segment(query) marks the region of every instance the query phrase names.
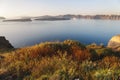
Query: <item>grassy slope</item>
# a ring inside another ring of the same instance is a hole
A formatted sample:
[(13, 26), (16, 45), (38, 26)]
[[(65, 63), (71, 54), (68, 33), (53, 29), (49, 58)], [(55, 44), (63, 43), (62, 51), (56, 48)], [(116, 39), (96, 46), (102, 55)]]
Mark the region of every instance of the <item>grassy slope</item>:
[(0, 55), (1, 56), (5, 58), (0, 58), (0, 80), (72, 80), (76, 78), (78, 78), (81, 80), (117, 80), (120, 75), (120, 54), (119, 52), (115, 52), (110, 49), (107, 48), (102, 45), (91, 44), (86, 46), (80, 43), (80, 42), (69, 40), (67, 40), (63, 42), (47, 42), (43, 43), (30, 47), (23, 48), (8, 52)]

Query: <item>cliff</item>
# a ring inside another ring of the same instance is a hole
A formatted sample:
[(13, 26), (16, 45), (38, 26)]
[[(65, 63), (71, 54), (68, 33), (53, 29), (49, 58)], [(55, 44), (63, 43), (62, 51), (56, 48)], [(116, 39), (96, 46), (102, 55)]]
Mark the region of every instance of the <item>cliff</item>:
[(0, 49), (6, 49), (13, 48), (13, 46), (8, 42), (10, 41), (6, 40), (6, 38), (2, 36), (0, 36)]
[(118, 51), (120, 51), (120, 35), (115, 35), (117, 36), (113, 36), (108, 43), (108, 47)]

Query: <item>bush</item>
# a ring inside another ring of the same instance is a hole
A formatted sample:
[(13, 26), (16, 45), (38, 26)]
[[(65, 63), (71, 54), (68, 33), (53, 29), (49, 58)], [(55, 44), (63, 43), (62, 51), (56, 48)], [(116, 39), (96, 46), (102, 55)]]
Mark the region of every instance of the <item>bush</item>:
[(117, 56), (120, 54), (116, 54), (119, 52), (115, 52), (110, 49), (100, 45), (101, 46), (94, 44), (86, 46), (77, 41), (67, 40), (63, 42), (49, 42), (41, 43), (37, 45), (29, 47), (18, 49), (14, 51), (3, 54), (0, 55), (5, 57), (1, 59), (0, 60), (0, 80), (73, 80), (77, 79), (82, 80), (117, 80), (117, 79), (120, 75), (120, 56)]

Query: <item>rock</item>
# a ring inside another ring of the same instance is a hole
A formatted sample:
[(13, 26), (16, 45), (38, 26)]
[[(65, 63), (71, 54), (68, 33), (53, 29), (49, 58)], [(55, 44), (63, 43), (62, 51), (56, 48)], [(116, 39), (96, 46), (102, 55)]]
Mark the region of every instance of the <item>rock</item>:
[(108, 43), (108, 47), (118, 51), (120, 51), (120, 35), (115, 35), (117, 36), (113, 36)]
[(6, 38), (2, 36), (0, 36), (0, 49), (6, 49), (13, 48), (13, 46), (8, 42), (10, 41), (6, 40)]

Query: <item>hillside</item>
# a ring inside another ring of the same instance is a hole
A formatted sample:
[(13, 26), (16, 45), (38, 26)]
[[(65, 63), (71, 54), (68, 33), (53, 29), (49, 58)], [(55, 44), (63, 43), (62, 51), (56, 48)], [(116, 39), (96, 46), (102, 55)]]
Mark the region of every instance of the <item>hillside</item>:
[(0, 80), (76, 80), (74, 79), (83, 80), (118, 80), (118, 79), (120, 76), (120, 53), (112, 51), (112, 49), (105, 47), (103, 46), (105, 45), (96, 45), (95, 43), (88, 45), (81, 44), (80, 42), (71, 40), (66, 40), (62, 42), (47, 42), (41, 43), (30, 47), (20, 48), (22, 49), (17, 49), (13, 51), (7, 53), (1, 54), (0, 63)]

